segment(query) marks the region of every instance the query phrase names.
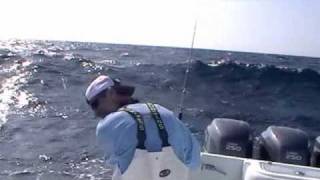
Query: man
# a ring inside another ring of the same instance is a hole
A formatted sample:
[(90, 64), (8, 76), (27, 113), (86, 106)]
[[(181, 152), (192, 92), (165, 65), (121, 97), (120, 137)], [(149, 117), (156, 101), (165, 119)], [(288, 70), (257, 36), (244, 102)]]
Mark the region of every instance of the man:
[(200, 147), (196, 140), (180, 120), (176, 118), (173, 112), (159, 105), (150, 103), (140, 103), (132, 98), (135, 88), (131, 86), (122, 85), (119, 80), (114, 80), (107, 76), (102, 75), (96, 78), (88, 87), (85, 95), (88, 103), (97, 116), (104, 119), (98, 123), (96, 131), (98, 142), (104, 151), (107, 163), (114, 166), (115, 170), (113, 176), (113, 180), (154, 180), (158, 179), (175, 180), (182, 180), (189, 179), (189, 175), (192, 170), (197, 170), (200, 165)]

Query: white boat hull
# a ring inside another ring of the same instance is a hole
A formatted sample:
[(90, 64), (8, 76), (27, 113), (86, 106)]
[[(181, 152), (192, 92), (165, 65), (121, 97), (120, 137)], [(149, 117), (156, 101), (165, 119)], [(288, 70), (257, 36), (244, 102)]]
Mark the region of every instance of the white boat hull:
[(263, 161), (252, 159), (234, 157), (215, 154), (203, 153), (201, 154), (202, 162), (201, 168), (199, 171), (192, 173), (191, 178), (193, 180), (320, 180), (320, 168), (316, 168), (304, 166), (299, 166), (295, 165)]

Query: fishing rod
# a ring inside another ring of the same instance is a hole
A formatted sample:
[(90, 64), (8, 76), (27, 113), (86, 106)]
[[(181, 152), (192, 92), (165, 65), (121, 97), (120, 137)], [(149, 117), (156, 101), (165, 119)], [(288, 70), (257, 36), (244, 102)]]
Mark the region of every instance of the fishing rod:
[(183, 114), (184, 104), (185, 96), (187, 92), (187, 86), (188, 78), (190, 71), (191, 62), (192, 60), (193, 50), (195, 38), (197, 27), (197, 20), (195, 20), (194, 28), (193, 33), (192, 41), (187, 62), (187, 67), (185, 73), (181, 95), (180, 103), (178, 107), (178, 117), (181, 121), (182, 120)]

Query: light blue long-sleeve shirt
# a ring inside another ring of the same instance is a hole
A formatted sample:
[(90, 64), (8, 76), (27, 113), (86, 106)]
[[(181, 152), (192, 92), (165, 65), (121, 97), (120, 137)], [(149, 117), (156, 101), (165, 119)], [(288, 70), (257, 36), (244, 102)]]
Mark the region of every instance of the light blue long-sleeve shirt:
[[(105, 155), (106, 163), (112, 165), (119, 167), (122, 173), (128, 168), (133, 158), (138, 141), (137, 136), (137, 125), (135, 120), (126, 112), (121, 111), (112, 113), (107, 116), (102, 120), (98, 124), (96, 131), (97, 138), (99, 146), (103, 149)], [(189, 168), (194, 169), (200, 166), (200, 148), (199, 144), (189, 130), (173, 113), (173, 112), (159, 105), (155, 105), (163, 121), (168, 135), (168, 141), (178, 158)], [(145, 126), (146, 136), (145, 146), (147, 151), (154, 152), (161, 151), (162, 142), (155, 122), (146, 104), (138, 103), (140, 104), (133, 104), (126, 106), (129, 108), (140, 113), (143, 118)]]

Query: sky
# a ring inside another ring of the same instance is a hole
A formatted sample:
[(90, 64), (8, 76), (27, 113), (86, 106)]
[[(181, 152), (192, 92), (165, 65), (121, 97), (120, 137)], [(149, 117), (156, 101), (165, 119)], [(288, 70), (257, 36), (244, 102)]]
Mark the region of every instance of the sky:
[(320, 57), (320, 0), (0, 0), (0, 40), (5, 40), (13, 38), (51, 40), (83, 41), (128, 44), (182, 47), (190, 47), (195, 21), (197, 21), (197, 27), (194, 47), (210, 49), (252, 52)]

